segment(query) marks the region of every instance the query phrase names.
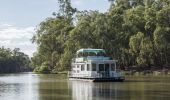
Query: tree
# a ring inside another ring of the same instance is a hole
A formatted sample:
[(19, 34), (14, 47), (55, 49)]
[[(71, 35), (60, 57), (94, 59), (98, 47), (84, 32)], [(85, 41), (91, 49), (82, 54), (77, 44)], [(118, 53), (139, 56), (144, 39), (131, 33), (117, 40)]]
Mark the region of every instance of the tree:
[(156, 54), (156, 58), (158, 58), (160, 59), (156, 59), (158, 65), (168, 66), (170, 64), (169, 60), (170, 62), (170, 52), (169, 54), (170, 46), (170, 34), (169, 36), (170, 32), (170, 27), (157, 27), (154, 33), (154, 40), (155, 48), (157, 53)]
[(0, 49), (0, 73), (9, 73), (16, 72), (29, 71), (31, 70), (30, 65), (30, 60), (28, 56), (29, 55), (23, 54), (25, 53), (20, 52), (18, 48), (16, 48), (13, 50), (9, 49), (9, 48), (7, 49), (3, 47), (1, 48)]
[[(118, 60), (119, 61), (118, 66), (123, 67), (128, 66), (128, 67), (132, 66), (145, 67), (149, 68), (152, 66), (162, 66), (162, 67), (170, 65), (170, 57), (169, 48), (170, 39), (169, 35), (170, 23), (170, 4), (169, 0), (116, 0), (107, 12), (101, 13), (98, 11), (79, 11), (71, 6), (70, 0), (59, 0), (60, 12), (53, 17), (48, 18), (44, 21), (40, 23), (39, 27), (37, 29), (37, 34), (32, 38), (33, 42), (38, 45), (38, 50), (34, 55), (32, 59), (32, 63), (36, 68), (38, 70), (45, 70), (47, 69), (51, 72), (55, 72), (63, 70), (69, 70), (71, 61), (74, 57), (77, 50), (83, 48), (101, 48), (106, 49), (109, 56)], [(161, 60), (158, 58), (161, 57)]]

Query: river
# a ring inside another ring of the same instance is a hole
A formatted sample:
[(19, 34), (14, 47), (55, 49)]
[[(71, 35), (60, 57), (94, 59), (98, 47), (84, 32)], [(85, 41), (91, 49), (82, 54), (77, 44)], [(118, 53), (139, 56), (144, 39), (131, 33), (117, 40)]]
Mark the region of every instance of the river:
[(90, 82), (74, 81), (69, 81), (65, 79), (58, 79), (56, 74), (46, 75), (41, 74), (25, 73), (19, 73), (17, 74), (1, 74), (0, 77), (0, 100), (169, 100), (170, 96), (170, 79), (169, 77), (167, 82), (167, 78), (162, 78), (161, 81), (135, 81), (115, 82), (108, 82), (94, 83)]

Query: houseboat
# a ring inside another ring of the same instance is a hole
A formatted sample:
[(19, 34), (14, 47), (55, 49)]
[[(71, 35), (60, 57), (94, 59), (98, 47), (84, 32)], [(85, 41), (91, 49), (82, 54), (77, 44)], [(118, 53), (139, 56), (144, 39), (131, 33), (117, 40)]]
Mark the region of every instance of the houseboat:
[(111, 59), (110, 57), (106, 56), (106, 54), (105, 50), (101, 49), (81, 49), (76, 52), (76, 58), (72, 59), (71, 68), (71, 72), (70, 70), (68, 74), (69, 80), (81, 80), (97, 82), (100, 81), (122, 81), (124, 80), (124, 76), (123, 76), (121, 71), (117, 69), (116, 64), (117, 60)]

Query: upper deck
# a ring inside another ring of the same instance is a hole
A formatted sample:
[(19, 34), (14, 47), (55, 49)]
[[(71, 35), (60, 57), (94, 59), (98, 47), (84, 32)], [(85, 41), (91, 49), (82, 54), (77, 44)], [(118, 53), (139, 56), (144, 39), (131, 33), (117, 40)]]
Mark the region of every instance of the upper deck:
[(76, 56), (75, 62), (76, 61), (77, 62), (81, 62), (89, 60), (95, 61), (106, 60), (111, 60), (110, 57), (107, 56), (105, 50), (101, 49), (81, 49), (77, 51)]

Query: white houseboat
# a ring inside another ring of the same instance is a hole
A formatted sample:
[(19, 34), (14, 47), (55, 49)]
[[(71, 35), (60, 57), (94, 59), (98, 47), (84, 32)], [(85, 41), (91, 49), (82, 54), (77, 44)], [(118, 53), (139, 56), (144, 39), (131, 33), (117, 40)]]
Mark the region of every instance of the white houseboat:
[(116, 64), (117, 60), (114, 60), (107, 56), (106, 55), (105, 50), (101, 49), (81, 49), (77, 51), (76, 56), (77, 57), (72, 60), (71, 69), (71, 71), (69, 71), (68, 76), (70, 80), (82, 80), (95, 81), (93, 82), (100, 81), (122, 81), (124, 80), (124, 76), (122, 76), (122, 72), (121, 71), (117, 69)]

